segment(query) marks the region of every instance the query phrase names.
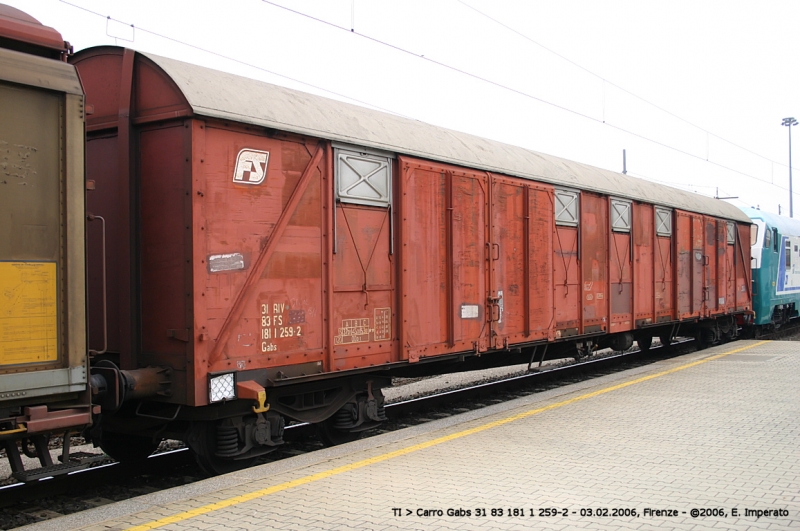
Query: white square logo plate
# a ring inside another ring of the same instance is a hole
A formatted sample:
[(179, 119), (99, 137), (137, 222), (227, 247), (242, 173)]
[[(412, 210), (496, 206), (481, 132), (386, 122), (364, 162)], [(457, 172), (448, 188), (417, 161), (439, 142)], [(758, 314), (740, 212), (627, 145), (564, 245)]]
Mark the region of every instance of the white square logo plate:
[(233, 178), (234, 183), (254, 185), (260, 184), (265, 180), (269, 156), (269, 152), (249, 149), (242, 149), (237, 156)]

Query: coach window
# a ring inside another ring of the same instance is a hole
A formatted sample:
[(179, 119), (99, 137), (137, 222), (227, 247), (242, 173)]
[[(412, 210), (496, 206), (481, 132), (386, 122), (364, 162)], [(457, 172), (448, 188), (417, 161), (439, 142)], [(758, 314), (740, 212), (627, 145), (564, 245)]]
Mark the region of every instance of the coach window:
[(777, 253), (779, 249), (779, 245), (778, 230), (777, 228), (773, 228), (772, 231), (773, 251)]
[(630, 201), (615, 199), (611, 199), (611, 227), (614, 232), (631, 232), (631, 210), (632, 206)]
[(768, 227), (765, 228), (764, 244), (764, 248), (769, 248), (771, 247), (772, 235), (772, 230)]
[(579, 223), (579, 195), (577, 191), (569, 190), (555, 189), (555, 220), (557, 225), (570, 226), (577, 227)]
[(791, 244), (789, 240), (787, 239), (785, 243), (785, 266), (787, 271), (791, 271)]
[(663, 208), (655, 207), (655, 212), (656, 232), (658, 236), (663, 236), (670, 237), (672, 232), (671, 228), (672, 216), (672, 210)]
[(338, 201), (345, 203), (351, 203), (388, 208), (391, 203), (391, 155), (361, 148), (349, 149), (335, 145), (334, 156), (336, 162), (335, 173)]
[(735, 223), (731, 222), (727, 222), (727, 242), (730, 246), (735, 244), (735, 233), (736, 227)]

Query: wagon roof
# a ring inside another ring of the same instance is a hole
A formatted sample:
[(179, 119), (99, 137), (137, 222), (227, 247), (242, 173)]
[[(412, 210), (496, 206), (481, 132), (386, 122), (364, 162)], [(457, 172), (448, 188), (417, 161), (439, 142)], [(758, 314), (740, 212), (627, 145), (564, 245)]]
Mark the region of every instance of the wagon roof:
[(307, 93), (151, 54), (143, 54), (164, 70), (182, 92), (195, 114), (302, 134), (499, 173), (671, 207), (744, 222), (750, 221), (737, 207), (725, 202), (625, 175), (499, 142)]
[(10, 40), (64, 52), (68, 47), (59, 32), (52, 28), (44, 25), (35, 18), (20, 10), (7, 5), (0, 5), (0, 36)]
[(784, 216), (771, 213), (752, 208), (741, 208), (750, 219), (760, 219), (772, 227), (778, 228), (782, 235), (800, 236), (800, 220), (795, 219)]

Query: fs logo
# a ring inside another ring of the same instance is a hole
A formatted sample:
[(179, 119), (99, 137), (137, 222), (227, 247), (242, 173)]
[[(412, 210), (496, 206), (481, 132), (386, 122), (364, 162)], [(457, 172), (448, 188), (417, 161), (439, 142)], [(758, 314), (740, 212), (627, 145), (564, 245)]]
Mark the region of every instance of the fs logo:
[(266, 172), (269, 158), (269, 152), (246, 149), (242, 149), (239, 153), (237, 157), (233, 178), (234, 183), (257, 185), (263, 182), (266, 176)]

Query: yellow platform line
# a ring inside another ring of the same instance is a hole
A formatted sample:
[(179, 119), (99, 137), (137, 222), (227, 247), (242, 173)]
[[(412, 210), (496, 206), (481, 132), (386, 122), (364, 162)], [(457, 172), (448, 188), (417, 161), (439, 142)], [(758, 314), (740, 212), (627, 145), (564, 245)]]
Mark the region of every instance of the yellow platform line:
[(236, 505), (255, 499), (334, 476), (415, 452), (447, 442), (494, 428), (541, 413), (595, 397), (687, 369), (768, 343), (769, 341), (760, 342), (716, 355), (670, 369), (618, 384), (569, 399), (524, 412), (472, 428), (359, 461), (255, 491), (203, 506), (154, 521), (128, 528), (128, 531), (143, 531), (158, 528), (192, 518), (204, 514)]

